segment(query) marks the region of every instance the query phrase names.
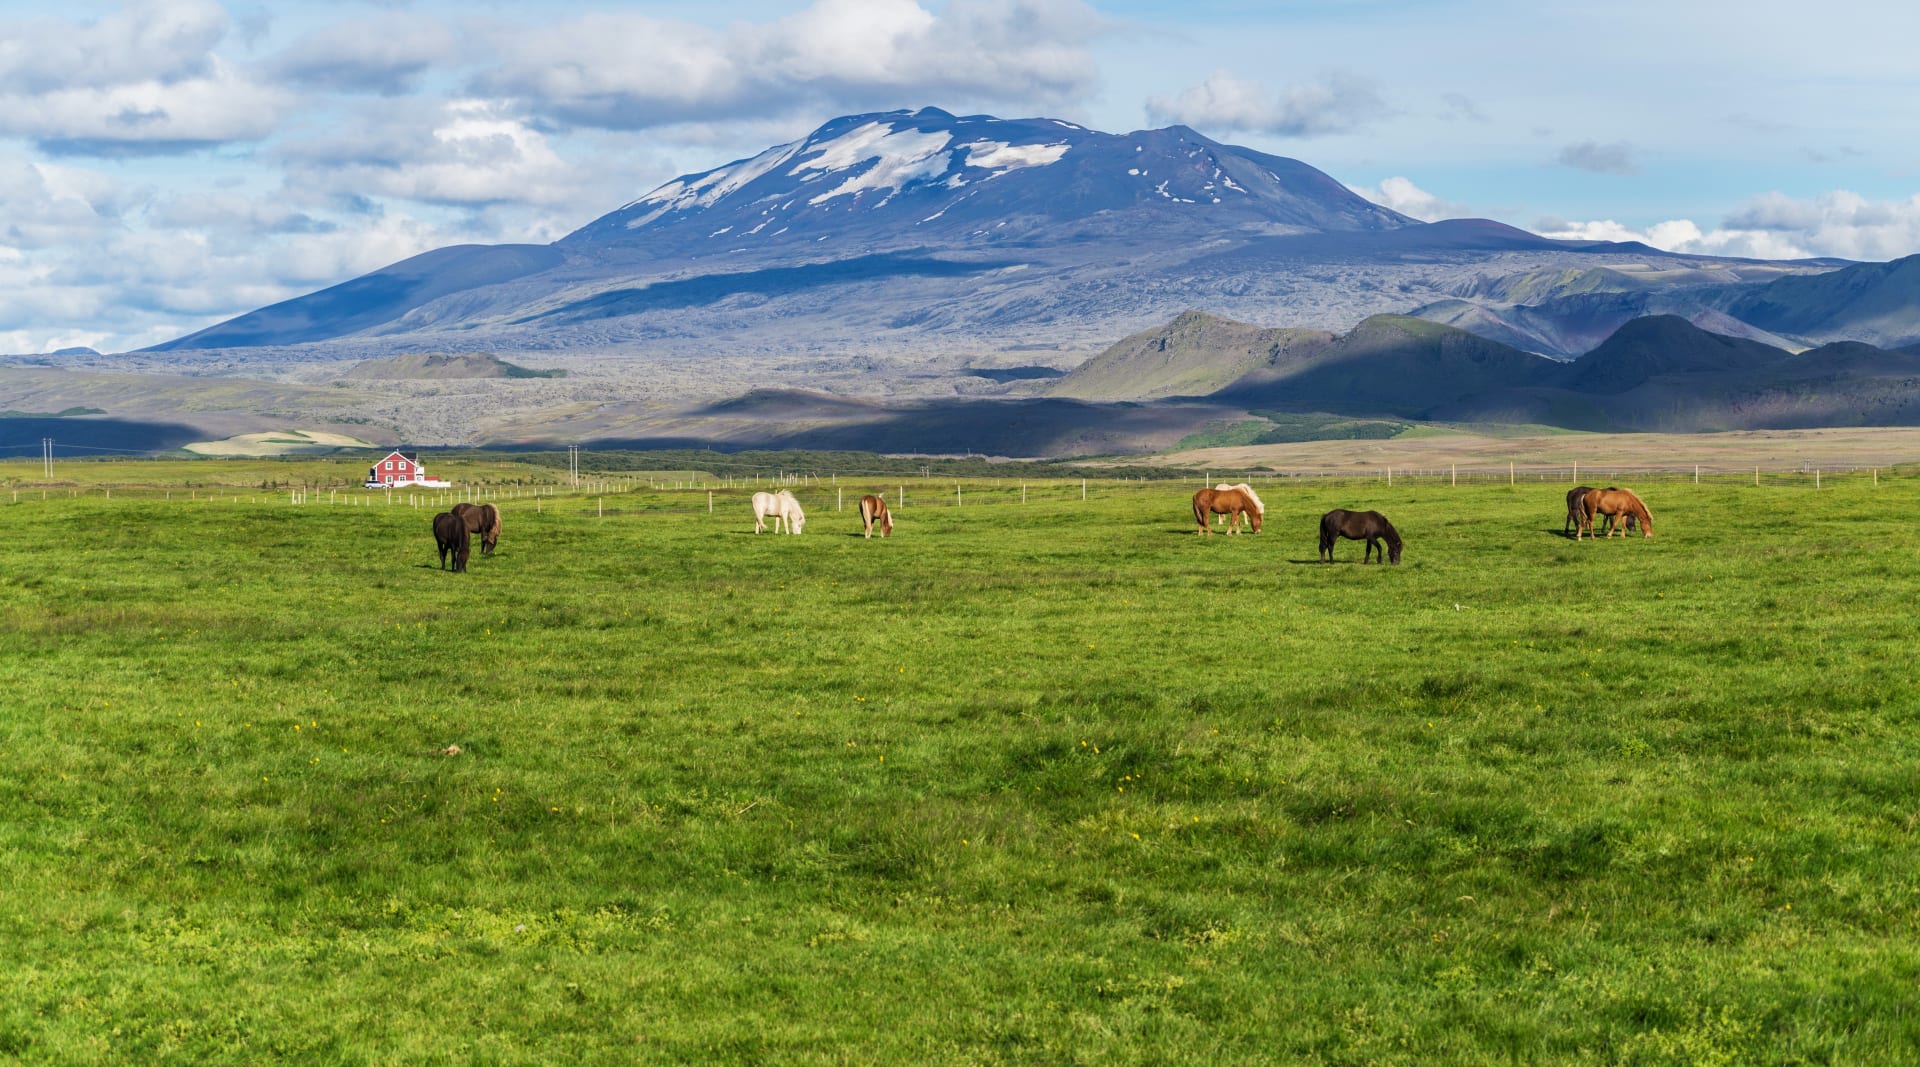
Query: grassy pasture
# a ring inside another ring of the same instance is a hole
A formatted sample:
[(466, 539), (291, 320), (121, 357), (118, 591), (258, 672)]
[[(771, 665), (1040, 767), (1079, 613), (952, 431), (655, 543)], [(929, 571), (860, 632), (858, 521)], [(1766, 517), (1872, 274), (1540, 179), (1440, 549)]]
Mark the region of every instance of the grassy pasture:
[[(1914, 612), (1920, 478), (1861, 475), (1807, 487), (1642, 483), (1659, 536), (1579, 545), (1561, 538), (1563, 486), (1312, 481), (1264, 490), (1270, 518), (1260, 537), (1194, 537), (1182, 485), (1015, 488), (910, 482), (895, 538), (865, 542), (828, 487), (798, 490), (811, 518), (803, 537), (752, 536), (746, 493), (648, 492), (507, 502), (501, 551), (457, 577), (436, 570), (425, 509), (289, 503), (285, 491), (183, 501), (152, 488), (0, 503), (0, 1057), (40, 1062), (774, 1062), (1865, 1063), (1911, 1058), (1920, 1046), (1920, 732)], [(1315, 517), (1331, 506), (1379, 507), (1408, 539), (1402, 567), (1313, 563)]]

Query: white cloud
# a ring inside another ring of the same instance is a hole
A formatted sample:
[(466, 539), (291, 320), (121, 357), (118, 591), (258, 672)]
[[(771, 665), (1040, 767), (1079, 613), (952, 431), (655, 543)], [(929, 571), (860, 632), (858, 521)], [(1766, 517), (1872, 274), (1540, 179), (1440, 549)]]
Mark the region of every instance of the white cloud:
[(348, 135), (336, 134), (289, 143), (279, 151), (289, 168), (289, 182), (307, 197), (385, 197), (443, 205), (474, 206), (511, 202), (535, 206), (573, 203), (592, 175), (560, 158), (547, 135), (497, 101), (466, 99), (395, 108), (385, 106), (364, 110)]
[(391, 16), (362, 18), (324, 27), (308, 35), (272, 59), (266, 66), (275, 78), (310, 88), (348, 92), (371, 92), (392, 95), (408, 91), (432, 68), (460, 57), (460, 35), (442, 19), (432, 16)]
[(84, 21), (45, 16), (0, 20), (0, 93), (12, 96), (152, 82), (166, 84), (206, 77), (213, 47), (225, 36), (229, 22), (224, 8), (213, 0), (148, 0), (130, 4), (98, 20)]
[(1562, 165), (1593, 173), (1627, 175), (1639, 174), (1641, 169), (1633, 154), (1631, 146), (1624, 142), (1618, 142), (1603, 144), (1589, 141), (1565, 146), (1557, 156), (1555, 161)]
[(530, 111), (574, 124), (615, 129), (637, 129), (708, 120), (759, 117), (800, 109), (896, 108), (925, 98), (1048, 106), (1088, 92), (1097, 73), (1087, 45), (1107, 24), (1081, 0), (955, 0), (935, 12), (911, 0), (817, 0), (796, 14), (768, 23), (738, 23), (723, 31), (636, 14), (595, 13), (563, 21), (498, 28), (489, 41), (498, 59), (474, 81), (477, 95), (516, 100)]
[(1474, 214), (1472, 209), (1464, 203), (1446, 200), (1420, 188), (1407, 178), (1397, 176), (1385, 179), (1376, 187), (1348, 186), (1353, 192), (1379, 205), (1420, 220), (1429, 222), (1444, 219), (1470, 217)]
[(1904, 200), (1874, 202), (1842, 189), (1802, 200), (1774, 192), (1753, 198), (1746, 206), (1725, 218), (1720, 226), (1706, 231), (1689, 219), (1669, 220), (1638, 230), (1611, 220), (1564, 223), (1550, 220), (1539, 229), (1545, 237), (1583, 240), (1640, 241), (1672, 252), (1770, 259), (1830, 257), (1860, 260), (1887, 260), (1920, 252), (1920, 194)]
[(1202, 129), (1246, 131), (1293, 137), (1308, 137), (1351, 132), (1389, 113), (1389, 109), (1370, 82), (1341, 72), (1327, 73), (1318, 82), (1288, 86), (1275, 94), (1262, 83), (1240, 79), (1225, 71), (1217, 71), (1202, 83), (1171, 97), (1152, 97), (1147, 102), (1148, 113), (1155, 123), (1178, 123)]
[(32, 139), (55, 154), (112, 155), (163, 153), (233, 141), (259, 140), (271, 133), (289, 99), (283, 92), (258, 83), (213, 53), (229, 29), (225, 9), (209, 0), (135, 3), (95, 21), (76, 21), (44, 17), (0, 22), (0, 134)]

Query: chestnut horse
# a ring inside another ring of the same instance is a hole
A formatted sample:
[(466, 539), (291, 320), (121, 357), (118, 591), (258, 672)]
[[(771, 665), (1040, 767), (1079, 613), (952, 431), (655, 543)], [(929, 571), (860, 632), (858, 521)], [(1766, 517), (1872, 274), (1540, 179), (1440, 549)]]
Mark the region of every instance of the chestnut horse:
[[(1582, 524), (1584, 502), (1586, 494), (1594, 491), (1594, 487), (1586, 486), (1579, 486), (1566, 493), (1567, 515), (1562, 534), (1571, 534), (1579, 530)], [(1626, 529), (1631, 532), (1637, 528), (1637, 519), (1631, 512), (1625, 516)], [(1615, 526), (1619, 516), (1608, 514), (1605, 518), (1604, 528), (1610, 532)], [(1617, 491), (1616, 487), (1607, 487), (1609, 491)]]
[(864, 529), (864, 537), (870, 540), (877, 522), (880, 526), (882, 538), (889, 537), (893, 529), (893, 521), (883, 495), (874, 495), (870, 494), (861, 496), (859, 503), (859, 510)]
[(432, 525), (438, 549), (441, 569), (447, 569), (450, 553), (452, 557), (452, 570), (455, 574), (465, 572), (470, 552), (470, 532), (462, 518), (450, 512), (438, 513), (433, 519)]
[[(1238, 489), (1252, 502), (1253, 512), (1264, 519), (1264, 504), (1249, 483), (1221, 483), (1215, 486), (1216, 490)], [(1235, 516), (1230, 515), (1218, 516), (1219, 521), (1223, 521), (1230, 524), (1237, 520)]]
[(1262, 513), (1246, 493), (1237, 488), (1224, 490), (1203, 488), (1193, 495), (1192, 504), (1194, 517), (1201, 535), (1210, 535), (1208, 520), (1209, 514), (1224, 514), (1229, 516), (1228, 535), (1238, 533), (1238, 520), (1243, 516), (1254, 533), (1258, 534), (1262, 525)]
[(1400, 563), (1403, 542), (1390, 522), (1377, 511), (1356, 512), (1343, 509), (1335, 509), (1322, 515), (1319, 533), (1319, 550), (1321, 562), (1331, 563), (1334, 545), (1339, 538), (1364, 540), (1363, 564), (1369, 562), (1373, 553), (1378, 550), (1382, 562)]
[[(1582, 500), (1581, 528), (1576, 531), (1576, 541), (1583, 535), (1593, 539), (1592, 523), (1596, 515), (1625, 518), (1629, 524), (1636, 521), (1645, 538), (1653, 536), (1651, 515), (1645, 504), (1631, 490), (1609, 488), (1590, 490)], [(1610, 539), (1616, 531), (1607, 528), (1606, 533)]]
[(480, 534), (483, 555), (491, 555), (497, 545), (502, 528), (499, 510), (492, 504), (476, 504), (462, 502), (456, 504), (450, 509), (450, 513), (460, 517), (466, 525), (470, 533)]

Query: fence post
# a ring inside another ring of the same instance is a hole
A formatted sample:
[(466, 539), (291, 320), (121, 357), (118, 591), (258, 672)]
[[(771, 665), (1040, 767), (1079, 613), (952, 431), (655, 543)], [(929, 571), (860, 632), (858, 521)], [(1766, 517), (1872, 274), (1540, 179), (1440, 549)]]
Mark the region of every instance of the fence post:
[(1510, 460), (1509, 482), (1510, 486), (1514, 484), (1514, 463)]
[(1754, 483), (1755, 487), (1760, 486), (1760, 468), (1757, 464), (1755, 468)]
[(1450, 485), (1457, 488), (1457, 464), (1450, 465)]
[(841, 511), (843, 504), (843, 491), (837, 488), (836, 489), (836, 512)]
[(1820, 489), (1821, 485), (1820, 470), (1816, 469), (1815, 473), (1816, 479), (1816, 490)]
[(1386, 469), (1386, 483), (1388, 487), (1392, 486), (1393, 471), (1390, 465)]
[(961, 487), (960, 483), (956, 481), (956, 507), (963, 506), (963, 501)]
[(906, 506), (906, 496), (904, 484), (897, 486), (899, 497), (899, 506), (903, 508)]
[(1083, 503), (1087, 498), (1087, 486), (1086, 479), (1082, 478), (1082, 497)]
[(1698, 463), (1694, 467), (1694, 484), (1699, 485), (1699, 471), (1700, 469)]
[(714, 510), (714, 493), (709, 489), (708, 494), (709, 514), (711, 515)]
[(1026, 486), (1023, 481), (1021, 484), (1021, 500), (1023, 505), (1027, 502), (1026, 495)]

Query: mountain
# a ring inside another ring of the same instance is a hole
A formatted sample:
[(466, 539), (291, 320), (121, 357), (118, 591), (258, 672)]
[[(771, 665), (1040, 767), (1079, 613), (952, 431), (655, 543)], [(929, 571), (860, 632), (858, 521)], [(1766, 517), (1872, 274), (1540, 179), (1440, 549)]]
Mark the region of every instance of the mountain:
[[(1569, 362), (1547, 359), (1447, 326), (1407, 316), (1372, 316), (1344, 335), (1268, 329), (1188, 312), (1159, 328), (1129, 337), (1054, 384), (1055, 393), (1138, 399), (1165, 394), (1166, 383), (1215, 379), (1226, 369), (1259, 364), (1222, 389), (1181, 397), (1183, 404), (1208, 403), (1282, 420), (1281, 412), (1472, 422), (1536, 423), (1583, 430), (1692, 432), (1733, 429), (1920, 423), (1920, 348), (1892, 351), (1857, 342), (1836, 343), (1800, 353), (1702, 329), (1675, 315), (1632, 319), (1579, 359)], [(1297, 338), (1284, 352), (1271, 343), (1277, 336)], [(1241, 423), (1242, 433), (1255, 438), (1261, 431)]]
[(1213, 399), (1280, 410), (1424, 418), (1437, 408), (1496, 389), (1546, 380), (1559, 364), (1461, 330), (1406, 316), (1382, 315), (1368, 318), (1346, 334), (1293, 360), (1283, 360), (1256, 370), (1213, 395)]
[(1731, 317), (1780, 334), (1815, 343), (1838, 340), (1862, 341), (1884, 347), (1907, 345), (1920, 341), (1920, 254), (1884, 263), (1865, 263), (1811, 276), (1782, 278), (1756, 287), (1720, 290), (1716, 302)]
[(1662, 375), (1733, 373), (1751, 371), (1788, 358), (1789, 352), (1756, 341), (1707, 332), (1680, 316), (1660, 315), (1631, 320), (1582, 358), (1564, 366), (1553, 378), (1560, 387), (1587, 393), (1618, 394)]
[(1140, 399), (1170, 396), (1195, 396), (1215, 392), (1255, 371), (1294, 358), (1299, 351), (1322, 349), (1336, 338), (1330, 331), (1257, 327), (1197, 311), (1187, 311), (1166, 325), (1132, 335), (1072, 370), (1047, 390), (1049, 395), (1093, 400)]
[(1212, 140), (1184, 126), (1111, 135), (1059, 120), (959, 116), (928, 108), (835, 118), (805, 137), (716, 168), (676, 178), (548, 245), (457, 246), (428, 252), (355, 279), (208, 327), (152, 350), (175, 353), (250, 349), (256, 359), (316, 359), (284, 349), (318, 345), (324, 358), (369, 358), (406, 351), (589, 351), (636, 355), (760, 357), (973, 355), (1029, 349), (1038, 339), (1068, 354), (1088, 353), (1190, 307), (1245, 320), (1282, 320), (1334, 331), (1440, 298), (1484, 275), (1702, 261), (1634, 245), (1549, 240), (1487, 219), (1422, 223), (1370, 202), (1306, 163)]

